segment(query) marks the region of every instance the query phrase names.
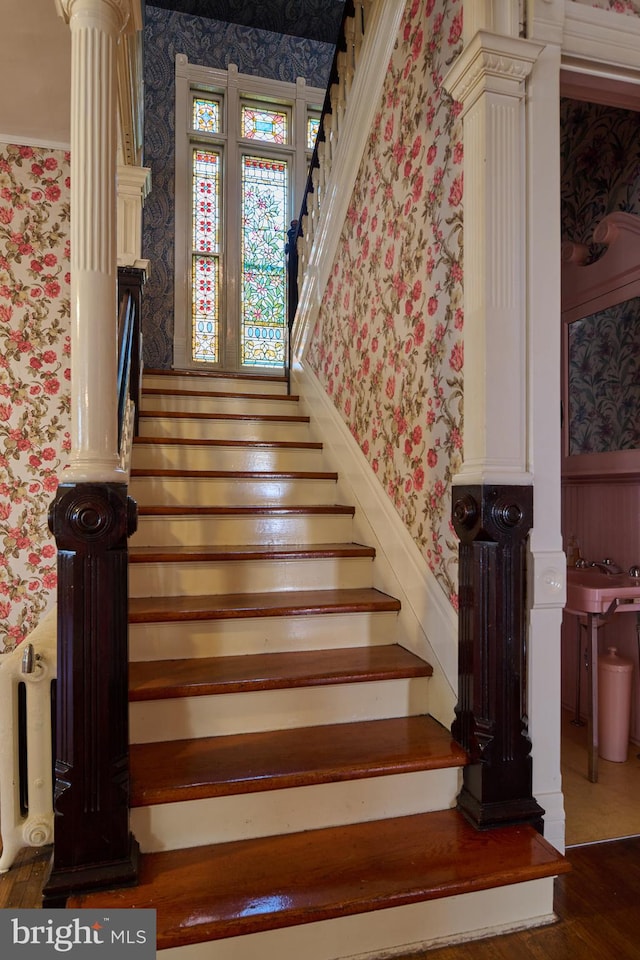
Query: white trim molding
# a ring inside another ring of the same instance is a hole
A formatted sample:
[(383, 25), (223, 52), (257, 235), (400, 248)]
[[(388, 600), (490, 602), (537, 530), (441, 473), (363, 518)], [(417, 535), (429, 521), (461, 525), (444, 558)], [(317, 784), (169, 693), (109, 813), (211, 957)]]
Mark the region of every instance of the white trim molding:
[(570, 0), (565, 0), (565, 12), (562, 41), (563, 65), (573, 64), (576, 68), (588, 72), (599, 72), (601, 68), (617, 75), (628, 67), (636, 74), (639, 62), (640, 30), (640, 18), (623, 16), (613, 11), (600, 9)]
[[(145, 200), (151, 188), (151, 169), (146, 167), (124, 165), (117, 167), (117, 256), (118, 266), (140, 266), (142, 255), (142, 211)], [(148, 261), (145, 261), (145, 268), (148, 274)]]
[(465, 405), (464, 462), (454, 484), (529, 484), (533, 481), (527, 467), (526, 427), (527, 423), (526, 386), (526, 172), (525, 83), (543, 47), (527, 40), (479, 31), (451, 67), (444, 83), (450, 94), (463, 103), (465, 158), (465, 395), (473, 398), (473, 403)]
[(296, 363), (292, 369), (293, 388), (311, 419), (312, 431), (321, 438), (328, 464), (339, 473), (339, 501), (355, 505), (354, 540), (375, 546), (374, 587), (398, 598), (401, 602), (398, 642), (433, 665), (434, 673), (429, 684), (429, 713), (450, 728), (457, 698), (458, 672), (458, 617), (444, 592), (429, 569), (415, 542), (372, 471), (369, 463), (331, 400), (308, 364)]

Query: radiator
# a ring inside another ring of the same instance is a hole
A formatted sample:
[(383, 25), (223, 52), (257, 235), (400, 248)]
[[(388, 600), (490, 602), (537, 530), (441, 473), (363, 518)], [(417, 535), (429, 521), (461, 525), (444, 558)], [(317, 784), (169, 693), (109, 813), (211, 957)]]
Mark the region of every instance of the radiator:
[(33, 633), (15, 651), (0, 657), (0, 834), (2, 841), (2, 852), (0, 856), (0, 874), (8, 871), (22, 847), (41, 847), (53, 842), (52, 697), (56, 673), (56, 629), (57, 613), (55, 607), (41, 622)]

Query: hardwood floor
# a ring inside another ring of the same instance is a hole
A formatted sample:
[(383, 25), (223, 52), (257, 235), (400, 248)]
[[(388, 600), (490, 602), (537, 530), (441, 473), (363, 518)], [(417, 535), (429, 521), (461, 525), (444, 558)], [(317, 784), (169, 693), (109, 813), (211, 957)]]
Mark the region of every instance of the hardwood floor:
[[(640, 837), (612, 842), (573, 848), (567, 854), (573, 870), (556, 881), (556, 906), (559, 922), (547, 927), (414, 954), (404, 960), (539, 960), (633, 960), (640, 957)], [(0, 878), (0, 908), (37, 906), (49, 852), (25, 850), (12, 870)]]

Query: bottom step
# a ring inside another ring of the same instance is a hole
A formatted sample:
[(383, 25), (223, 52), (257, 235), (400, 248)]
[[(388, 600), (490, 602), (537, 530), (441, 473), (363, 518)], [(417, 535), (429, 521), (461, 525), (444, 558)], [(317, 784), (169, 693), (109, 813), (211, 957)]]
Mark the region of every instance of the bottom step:
[[(482, 931), (551, 921), (553, 883), (535, 883), (568, 870), (568, 863), (532, 827), (513, 827), (478, 833), (452, 810), (259, 839), (143, 855), (138, 887), (72, 897), (67, 905), (72, 908), (157, 908), (157, 949), (185, 947), (174, 954), (197, 960), (208, 957), (222, 960), (304, 956), (306, 960), (324, 960), (365, 954), (368, 949), (354, 925), (344, 922), (365, 913), (363, 929), (370, 931), (379, 911), (434, 902), (430, 922), (434, 941)], [(350, 942), (331, 946), (333, 936), (325, 921), (339, 919)], [(491, 897), (479, 897), (479, 910), (471, 910), (468, 897), (500, 887), (494, 896), (497, 907), (493, 910)], [(401, 924), (398, 935), (404, 937), (396, 946), (416, 943), (416, 935)], [(452, 915), (450, 897), (464, 901)], [(370, 948), (390, 950), (389, 943)]]

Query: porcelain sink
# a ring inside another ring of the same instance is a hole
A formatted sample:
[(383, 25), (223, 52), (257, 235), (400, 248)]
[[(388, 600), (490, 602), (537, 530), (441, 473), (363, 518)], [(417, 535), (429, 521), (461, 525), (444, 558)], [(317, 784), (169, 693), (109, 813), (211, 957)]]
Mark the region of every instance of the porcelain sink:
[(567, 598), (565, 610), (575, 613), (605, 613), (612, 602), (617, 599), (621, 604), (617, 612), (640, 612), (640, 579), (631, 577), (626, 574), (608, 574), (599, 569), (581, 568), (569, 568), (567, 572)]

